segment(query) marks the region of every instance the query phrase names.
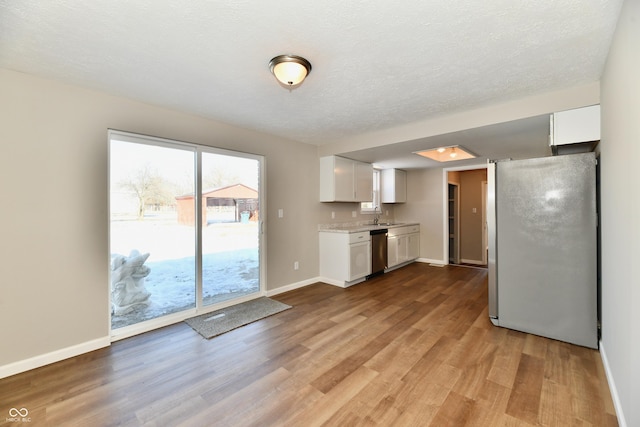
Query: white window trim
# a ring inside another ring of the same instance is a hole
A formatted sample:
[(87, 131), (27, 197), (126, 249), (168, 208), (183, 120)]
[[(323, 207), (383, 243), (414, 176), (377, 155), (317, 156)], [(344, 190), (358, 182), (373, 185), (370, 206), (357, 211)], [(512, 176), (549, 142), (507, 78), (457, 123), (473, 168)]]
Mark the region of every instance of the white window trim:
[(373, 202), (362, 202), (360, 205), (360, 210), (361, 214), (380, 214), (381, 212), (380, 194), (381, 182), (381, 174), (379, 169), (373, 169)]

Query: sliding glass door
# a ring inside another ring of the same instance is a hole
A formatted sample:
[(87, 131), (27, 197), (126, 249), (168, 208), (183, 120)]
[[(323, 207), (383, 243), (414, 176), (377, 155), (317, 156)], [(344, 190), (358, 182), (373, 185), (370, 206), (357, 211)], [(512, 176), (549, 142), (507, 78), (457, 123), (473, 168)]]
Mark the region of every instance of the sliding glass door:
[(258, 156), (119, 132), (110, 130), (110, 254), (111, 329), (121, 332), (130, 329), (152, 329), (162, 322), (169, 323), (215, 308), (216, 304), (239, 298), (248, 298), (261, 292), (260, 179), (263, 159)]
[(220, 151), (216, 152), (211, 151), (202, 153), (202, 181), (203, 185), (202, 198), (203, 211), (202, 246), (202, 275), (203, 305), (209, 305), (258, 292), (260, 288), (259, 235), (259, 224), (260, 212), (258, 187), (259, 181), (260, 162), (255, 158), (240, 157)]

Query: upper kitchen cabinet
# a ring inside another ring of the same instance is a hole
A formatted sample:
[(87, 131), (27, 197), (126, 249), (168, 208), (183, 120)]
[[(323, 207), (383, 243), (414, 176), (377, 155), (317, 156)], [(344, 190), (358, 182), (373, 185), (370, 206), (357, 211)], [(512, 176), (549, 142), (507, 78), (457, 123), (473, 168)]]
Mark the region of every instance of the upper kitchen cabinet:
[(381, 203), (406, 203), (406, 171), (397, 169), (385, 169), (381, 171)]
[(600, 105), (594, 105), (586, 107), (553, 113), (550, 118), (550, 145), (554, 154), (570, 154), (576, 152), (592, 151), (592, 150), (600, 139)]
[(320, 202), (366, 202), (372, 200), (373, 192), (373, 166), (370, 164), (349, 159), (337, 156), (320, 157)]

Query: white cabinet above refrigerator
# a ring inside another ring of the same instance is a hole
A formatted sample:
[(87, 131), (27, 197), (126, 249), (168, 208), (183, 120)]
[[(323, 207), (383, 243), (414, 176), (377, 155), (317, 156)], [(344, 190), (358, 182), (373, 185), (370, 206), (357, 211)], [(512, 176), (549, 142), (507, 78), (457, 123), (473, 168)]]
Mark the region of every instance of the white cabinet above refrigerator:
[[(558, 112), (551, 114), (550, 119), (550, 133), (549, 144), (556, 155), (559, 150), (569, 154), (580, 152), (591, 151), (595, 145), (600, 139), (600, 105), (594, 105), (586, 107)], [(585, 144), (590, 146), (586, 149), (584, 148)]]

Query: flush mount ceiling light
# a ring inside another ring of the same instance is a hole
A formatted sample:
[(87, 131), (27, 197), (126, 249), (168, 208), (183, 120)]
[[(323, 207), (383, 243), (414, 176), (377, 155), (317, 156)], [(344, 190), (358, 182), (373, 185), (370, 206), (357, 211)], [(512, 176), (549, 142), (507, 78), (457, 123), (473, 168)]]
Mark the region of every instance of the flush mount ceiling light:
[(458, 145), (453, 145), (455, 146), (441, 147), (433, 149), (413, 152), (415, 154), (440, 162), (444, 162), (453, 161), (476, 158), (477, 156), (468, 150)]
[(291, 55), (280, 55), (273, 58), (269, 63), (270, 70), (279, 82), (289, 88), (293, 88), (303, 82), (306, 77), (311, 71), (312, 67), (309, 61), (299, 56)]

